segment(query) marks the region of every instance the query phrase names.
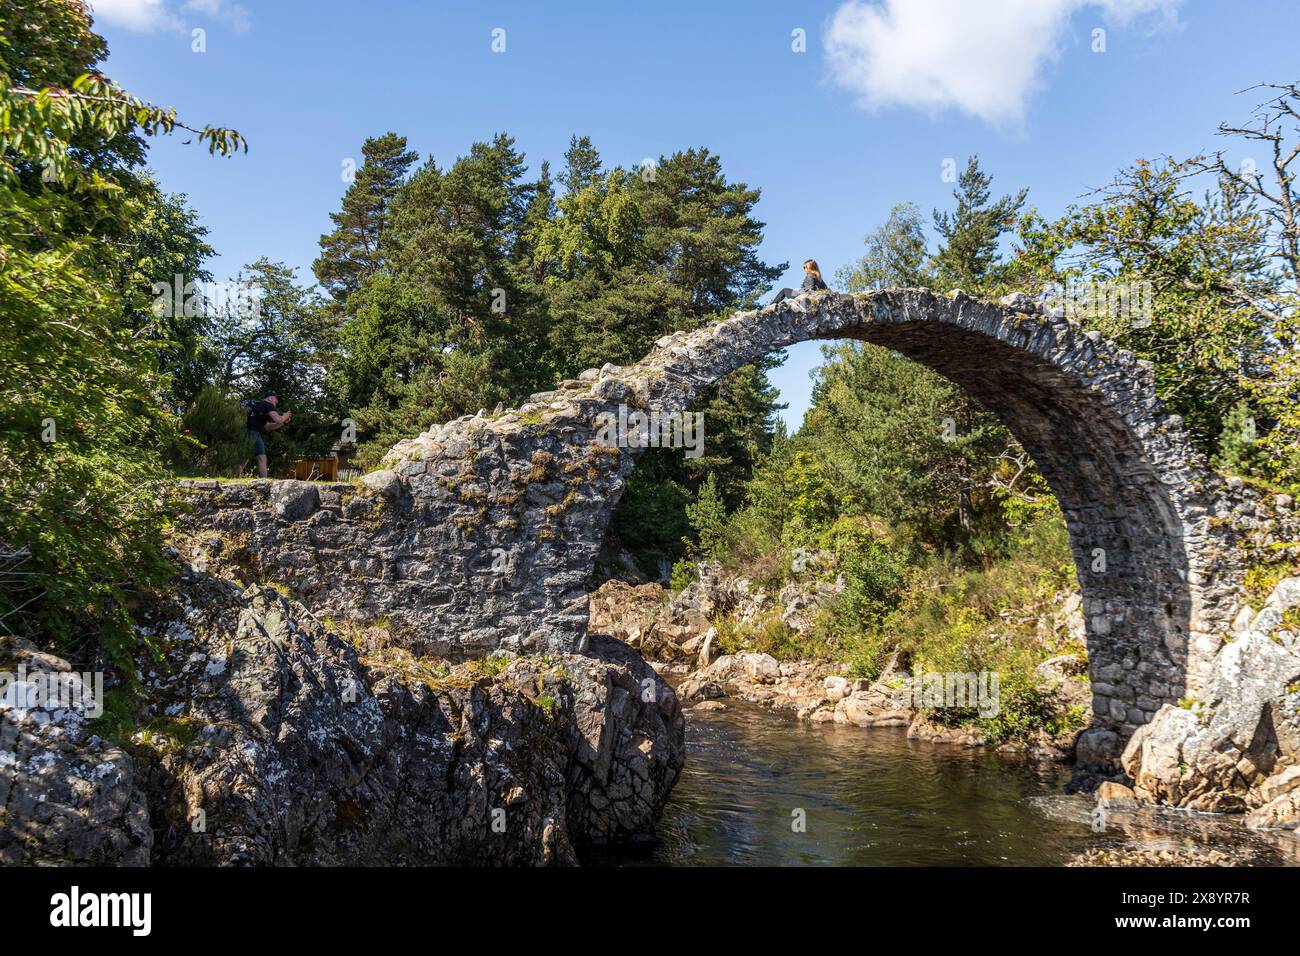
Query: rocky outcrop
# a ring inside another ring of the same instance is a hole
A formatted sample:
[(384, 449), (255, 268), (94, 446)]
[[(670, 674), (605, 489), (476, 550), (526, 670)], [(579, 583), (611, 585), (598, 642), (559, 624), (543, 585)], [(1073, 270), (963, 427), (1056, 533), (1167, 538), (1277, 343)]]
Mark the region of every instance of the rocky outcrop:
[(1300, 801), (1300, 577), (1282, 579), (1257, 611), (1244, 606), (1236, 618), (1230, 639), (1218, 653), (1203, 696), (1163, 707), (1154, 720), (1134, 735), (1123, 752), (1122, 763), (1139, 798), (1198, 810), (1248, 812), (1248, 826), (1288, 829), (1300, 826), (1297, 806)]
[[(774, 596), (744, 577), (724, 573), (719, 563), (702, 560), (696, 568), (696, 578), (676, 593), (658, 584), (632, 585), (615, 579), (604, 582), (590, 595), (590, 631), (619, 637), (651, 660), (672, 666), (674, 670), (703, 668), (721, 653), (713, 640), (717, 635), (712, 623), (724, 617), (743, 627), (764, 618), (780, 618), (781, 623), (795, 632), (805, 633), (812, 627), (818, 614), (843, 588), (842, 576), (831, 582), (811, 574), (785, 584)], [(823, 668), (815, 681), (831, 671)], [(808, 675), (792, 674), (786, 676), (796, 678)]]
[(661, 662), (685, 662), (697, 655), (709, 622), (697, 610), (683, 605), (663, 586), (651, 583), (634, 585), (618, 580), (608, 580), (590, 598), (590, 633), (614, 637), (626, 643), (650, 660)]
[(684, 760), (684, 724), (676, 696), (634, 652), (610, 639), (592, 640), (588, 653), (453, 663), (416, 656), (376, 629), (353, 633), (351, 644), (270, 587), (244, 587), (191, 568), (179, 577), (176, 602), (151, 614), (142, 636), (162, 655), (142, 670), (139, 706), (123, 745), (110, 744), (78, 715), (42, 718), (5, 711), (4, 733), (19, 732), (19, 746), (0, 757), (0, 784), (6, 795), (0, 845), (5, 862), (168, 864), (559, 864), (576, 862), (586, 846), (648, 837)]

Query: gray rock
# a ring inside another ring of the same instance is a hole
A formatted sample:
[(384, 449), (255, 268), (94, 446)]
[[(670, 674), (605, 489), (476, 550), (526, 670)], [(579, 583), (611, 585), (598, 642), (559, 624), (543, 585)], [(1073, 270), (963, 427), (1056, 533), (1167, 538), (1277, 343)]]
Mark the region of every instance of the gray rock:
[(1076, 745), (1076, 762), (1079, 767), (1101, 769), (1113, 765), (1119, 755), (1120, 745), (1119, 735), (1114, 731), (1101, 728), (1094, 728), (1081, 734)]
[[(90, 722), (94, 714), (90, 693), (83, 698), (79, 689), (69, 701), (88, 703), (86, 707), (6, 706), (0, 709), (0, 865), (143, 865), (149, 862), (154, 842), (144, 781), (124, 749), (96, 735)], [(76, 687), (92, 691), (65, 660), (40, 652), (21, 638), (0, 637), (0, 652), (15, 675), (24, 666), (31, 686), (32, 678), (62, 671)], [(19, 684), (6, 684), (6, 704), (26, 704), (27, 700), (14, 700)]]
[(1003, 297), (999, 301), (1000, 304), (1010, 309), (1021, 312), (1031, 313), (1036, 311), (1036, 304), (1033, 298), (1022, 292), (1015, 292)]
[(1221, 645), (1205, 682), (1204, 697), (1188, 699), (1188, 707), (1165, 706), (1132, 736), (1121, 760), (1139, 795), (1173, 805), (1201, 810), (1240, 811), (1261, 803), (1278, 804), (1270, 813), (1275, 815), (1285, 803), (1277, 803), (1298, 781), (1290, 768), (1300, 760), (1300, 694), (1293, 689), (1300, 678), (1300, 644), (1283, 639), (1280, 627), (1286, 612), (1300, 606), (1300, 577), (1279, 581), (1258, 615), (1237, 617), (1239, 638)]
[(361, 480), (365, 485), (387, 498), (394, 498), (400, 496), (402, 489), (401, 481), (396, 473), (390, 470), (381, 470), (364, 475)]
[(291, 480), (275, 481), (271, 487), (271, 500), (274, 513), (279, 517), (289, 521), (299, 521), (309, 516), (320, 507), (320, 499), (317, 487), (313, 482)]

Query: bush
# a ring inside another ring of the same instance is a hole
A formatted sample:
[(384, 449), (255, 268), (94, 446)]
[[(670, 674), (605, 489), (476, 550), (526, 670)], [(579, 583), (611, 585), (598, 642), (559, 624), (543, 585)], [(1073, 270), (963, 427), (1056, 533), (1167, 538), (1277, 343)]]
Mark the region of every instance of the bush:
[(246, 431), (247, 414), (237, 400), (227, 397), (215, 385), (207, 384), (200, 390), (184, 416), (185, 434), (192, 440), (182, 448), (179, 468), (183, 473), (210, 476), (222, 476), (236, 473), (250, 460), (251, 444)]
[(767, 653), (778, 660), (796, 660), (817, 656), (817, 650), (826, 651), (802, 639), (798, 633), (785, 624), (778, 609), (752, 621), (741, 622), (730, 616), (721, 618), (713, 622), (716, 632), (714, 644), (722, 654), (733, 654), (745, 652)]
[(1258, 439), (1256, 419), (1250, 408), (1244, 401), (1234, 407), (1225, 419), (1219, 442), (1218, 452), (1214, 460), (1215, 467), (1228, 474), (1246, 477), (1262, 477), (1268, 473), (1268, 455)]
[(697, 572), (697, 564), (687, 559), (683, 558), (675, 562), (672, 568), (670, 586), (672, 591), (679, 592), (694, 582)]
[(1064, 733), (1082, 726), (1084, 717), (1075, 709), (1063, 710), (1054, 695), (1040, 687), (1032, 673), (1011, 673), (1008, 679), (1003, 679), (1000, 688), (1000, 705), (997, 715), (979, 721), (981, 732), (993, 742), (1026, 741), (1042, 730), (1053, 735)]

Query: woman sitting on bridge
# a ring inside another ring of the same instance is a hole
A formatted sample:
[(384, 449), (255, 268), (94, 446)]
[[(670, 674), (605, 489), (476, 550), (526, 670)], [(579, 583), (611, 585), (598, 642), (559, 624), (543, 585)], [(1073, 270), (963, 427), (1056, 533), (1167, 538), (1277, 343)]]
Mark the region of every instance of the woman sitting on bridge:
[(792, 298), (809, 292), (828, 289), (816, 261), (808, 258), (803, 264), (805, 275), (802, 285), (798, 292), (787, 287), (780, 290), (774, 299), (772, 304), (777, 304), (788, 298)]

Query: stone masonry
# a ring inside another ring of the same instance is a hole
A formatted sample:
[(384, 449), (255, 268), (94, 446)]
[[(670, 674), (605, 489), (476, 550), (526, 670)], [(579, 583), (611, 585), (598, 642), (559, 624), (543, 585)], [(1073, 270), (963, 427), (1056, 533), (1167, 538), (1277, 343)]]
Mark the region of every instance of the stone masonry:
[(1235, 605), (1242, 572), (1230, 522), (1212, 520), (1231, 511), (1223, 483), (1208, 472), (1185, 438), (1180, 419), (1164, 414), (1149, 364), (1019, 294), (997, 303), (906, 288), (856, 295), (814, 293), (659, 340), (652, 352), (634, 366), (594, 368), (508, 412), (467, 416), (398, 443), (359, 485), (313, 485), (299, 482), (191, 483), (195, 554), (242, 559), (250, 577), (280, 583), (316, 612), (362, 621), (384, 620), (415, 651), (464, 658), (502, 651), (523, 654), (581, 652), (587, 642), (589, 577), (612, 513), (642, 448), (609, 446), (597, 439), (602, 415), (636, 412), (683, 413), (706, 388), (743, 364), (803, 340), (850, 338), (885, 347), (938, 371), (968, 391), (1006, 424), (1038, 464), (1065, 512), (1084, 602), (1099, 749), (1111, 752), (1166, 703), (1180, 699), (1203, 681)]

